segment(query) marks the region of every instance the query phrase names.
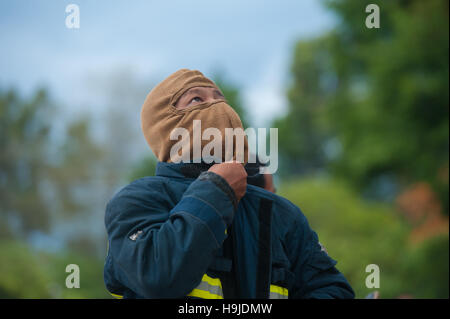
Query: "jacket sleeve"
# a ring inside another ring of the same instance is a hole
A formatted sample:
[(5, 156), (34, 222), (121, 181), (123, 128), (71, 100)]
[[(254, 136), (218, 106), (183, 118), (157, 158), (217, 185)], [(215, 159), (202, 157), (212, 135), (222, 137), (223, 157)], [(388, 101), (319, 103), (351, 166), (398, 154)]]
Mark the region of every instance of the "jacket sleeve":
[(107, 206), (105, 221), (109, 243), (109, 254), (115, 268), (115, 276), (122, 284), (141, 296), (148, 298), (179, 298), (188, 294), (201, 280), (218, 248), (220, 248), (226, 236), (226, 228), (231, 224), (235, 208), (235, 200), (231, 187), (219, 175), (209, 172), (198, 177), (187, 189), (175, 207), (171, 207), (168, 194), (163, 183), (154, 183), (149, 187), (129, 186), (113, 198)]
[(354, 292), (347, 280), (338, 270), (335, 266), (337, 262), (331, 258), (319, 242), (317, 234), (310, 227), (304, 215), (299, 211), (297, 222), (294, 224), (296, 229), (288, 242), (290, 246), (289, 250), (294, 253), (292, 267), (296, 280), (293, 288), (290, 294), (290, 298), (319, 299), (347, 299), (354, 298)]

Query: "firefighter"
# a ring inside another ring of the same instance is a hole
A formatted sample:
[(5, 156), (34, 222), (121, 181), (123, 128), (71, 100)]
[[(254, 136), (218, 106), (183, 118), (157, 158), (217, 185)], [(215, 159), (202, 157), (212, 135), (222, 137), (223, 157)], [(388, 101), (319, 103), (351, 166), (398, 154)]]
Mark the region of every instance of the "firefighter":
[[(247, 174), (243, 163), (236, 160), (243, 153), (247, 155), (247, 141), (232, 151), (233, 162), (213, 155), (214, 160), (194, 157), (196, 145), (205, 148), (209, 141), (194, 141), (194, 120), (201, 121), (203, 133), (209, 128), (216, 128), (215, 132), (225, 132), (225, 128), (243, 128), (239, 117), (225, 99), (216, 84), (198, 71), (183, 69), (171, 75), (159, 84), (148, 95), (141, 110), (141, 125), (145, 138), (158, 159), (156, 176), (141, 178), (124, 187), (107, 203), (105, 219), (109, 247), (104, 268), (104, 278), (107, 289), (117, 298), (203, 298), (207, 299), (238, 298), (354, 298), (354, 292), (345, 278), (336, 268), (336, 262), (326, 252), (300, 209), (286, 199), (262, 188), (247, 184)], [(182, 143), (173, 136), (174, 129), (191, 134)], [(190, 148), (189, 159), (181, 151)]]

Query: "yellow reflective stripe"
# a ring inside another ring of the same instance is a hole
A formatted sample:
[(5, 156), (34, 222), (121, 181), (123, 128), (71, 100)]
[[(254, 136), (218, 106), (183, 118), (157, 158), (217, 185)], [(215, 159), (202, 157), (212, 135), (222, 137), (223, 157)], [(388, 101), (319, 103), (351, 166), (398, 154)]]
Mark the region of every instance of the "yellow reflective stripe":
[(208, 291), (198, 289), (194, 289), (187, 295), (189, 296), (196, 297), (204, 299), (223, 299), (223, 296), (222, 296), (215, 294), (212, 293)]
[(217, 286), (221, 288), (222, 288), (220, 279), (216, 278), (212, 278), (205, 274), (202, 278), (202, 281), (204, 281), (213, 286)]
[(202, 278), (202, 280), (199, 285), (188, 294), (188, 296), (196, 297), (204, 299), (223, 299), (222, 287), (220, 279), (216, 278), (212, 278), (205, 274)]
[(121, 295), (115, 294), (110, 292), (110, 293), (114, 298), (119, 299), (123, 299), (123, 295)]
[[(288, 289), (278, 286), (274, 285), (270, 285), (270, 293), (272, 298), (272, 295), (273, 294), (277, 294), (283, 296), (282, 298), (284, 297), (288, 297)], [(273, 297), (277, 297), (275, 296), (273, 296)]]

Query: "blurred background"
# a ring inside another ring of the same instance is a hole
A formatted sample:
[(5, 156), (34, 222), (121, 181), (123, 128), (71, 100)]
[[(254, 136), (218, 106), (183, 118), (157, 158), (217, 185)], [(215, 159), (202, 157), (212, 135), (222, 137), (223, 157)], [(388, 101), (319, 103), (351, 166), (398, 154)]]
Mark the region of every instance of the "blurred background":
[[(405, 0), (383, 1), (338, 0), (322, 1), (169, 1), (63, 1), (0, 1), (0, 298), (110, 298), (103, 284), (103, 262), (106, 252), (106, 236), (103, 220), (106, 203), (122, 187), (134, 179), (154, 174), (156, 162), (140, 131), (139, 111), (146, 95), (154, 85), (179, 68), (198, 69), (215, 80), (241, 116), (246, 127), (278, 127), (280, 166), (275, 178), (277, 192), (301, 207), (319, 238), (353, 287), (358, 299), (378, 290), (381, 298), (449, 298), (448, 184), (449, 180), (449, 27), (448, 0)], [(365, 8), (370, 3), (378, 4), (380, 11), (380, 28), (367, 29)], [(80, 268), (80, 288), (68, 289), (65, 284), (67, 264), (77, 264)], [(77, 3), (80, 13), (80, 28), (66, 28), (66, 5)], [(371, 289), (365, 285), (368, 264), (377, 264), (380, 269), (380, 289)]]

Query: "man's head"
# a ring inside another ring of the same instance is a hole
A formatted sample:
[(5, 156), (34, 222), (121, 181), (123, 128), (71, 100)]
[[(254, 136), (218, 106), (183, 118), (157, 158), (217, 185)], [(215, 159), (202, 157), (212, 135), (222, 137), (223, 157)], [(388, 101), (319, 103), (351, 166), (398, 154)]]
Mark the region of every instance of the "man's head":
[[(247, 158), (247, 141), (245, 135), (241, 139), (236, 136), (230, 136), (230, 129), (243, 129), (239, 116), (227, 103), (222, 93), (215, 83), (198, 71), (185, 69), (181, 69), (171, 75), (160, 83), (148, 94), (141, 111), (141, 126), (145, 137), (149, 145), (158, 159), (165, 162), (192, 161), (215, 157), (215, 163), (233, 159), (242, 159), (243, 163)], [(233, 149), (227, 148), (226, 140), (230, 141), (230, 137), (233, 142)]]

